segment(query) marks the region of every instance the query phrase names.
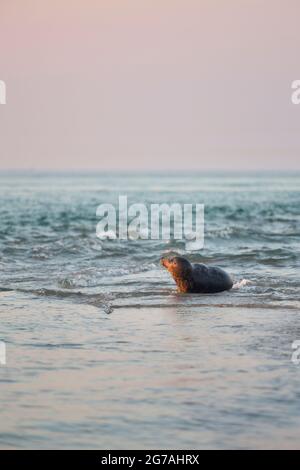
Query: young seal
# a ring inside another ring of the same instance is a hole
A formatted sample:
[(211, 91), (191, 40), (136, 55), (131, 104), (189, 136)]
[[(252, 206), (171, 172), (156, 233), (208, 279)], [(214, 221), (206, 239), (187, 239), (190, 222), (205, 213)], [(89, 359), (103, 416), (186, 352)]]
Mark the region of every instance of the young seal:
[(209, 293), (216, 293), (230, 290), (233, 286), (233, 282), (229, 274), (220, 268), (216, 267), (208, 267), (203, 264), (192, 264), (186, 259), (182, 257), (178, 257), (166, 258), (161, 258), (161, 263), (172, 275), (178, 287), (178, 292), (185, 293), (200, 293), (204, 294)]

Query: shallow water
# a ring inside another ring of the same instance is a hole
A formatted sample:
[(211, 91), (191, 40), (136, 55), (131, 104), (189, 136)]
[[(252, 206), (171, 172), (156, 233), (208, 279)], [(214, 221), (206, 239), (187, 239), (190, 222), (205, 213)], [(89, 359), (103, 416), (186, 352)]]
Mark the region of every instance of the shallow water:
[[(0, 175), (0, 291), (1, 339), (7, 344), (7, 366), (0, 366), (1, 395), (0, 428), (0, 446), (10, 448), (88, 447), (107, 448), (196, 448), (298, 447), (300, 418), (299, 413), (300, 367), (291, 363), (293, 341), (300, 340), (299, 293), (300, 175), (190, 175), (33, 175)], [(184, 242), (140, 241), (101, 241), (95, 236), (97, 206), (104, 202), (115, 203), (119, 194), (128, 195), (129, 202), (162, 203), (205, 203), (205, 250), (189, 255), (192, 261), (217, 264), (231, 272), (237, 285), (233, 291), (216, 295), (177, 295), (170, 277), (159, 265), (160, 256), (167, 252), (185, 253)]]

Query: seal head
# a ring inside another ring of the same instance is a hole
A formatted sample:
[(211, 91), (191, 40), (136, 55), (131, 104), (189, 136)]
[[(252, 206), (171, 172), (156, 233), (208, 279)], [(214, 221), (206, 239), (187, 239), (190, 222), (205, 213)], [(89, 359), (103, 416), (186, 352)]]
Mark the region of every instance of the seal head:
[(182, 257), (172, 257), (170, 258), (164, 257), (161, 258), (161, 263), (170, 273), (173, 277), (178, 287), (179, 292), (185, 293), (190, 292), (193, 288), (193, 267), (190, 262), (186, 259)]

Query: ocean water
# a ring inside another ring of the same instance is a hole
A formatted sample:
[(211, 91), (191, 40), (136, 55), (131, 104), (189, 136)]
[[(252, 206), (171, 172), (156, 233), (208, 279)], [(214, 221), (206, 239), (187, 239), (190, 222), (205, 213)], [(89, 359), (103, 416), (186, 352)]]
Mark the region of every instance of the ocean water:
[[(300, 417), (299, 410), (300, 386), (300, 366), (291, 362), (293, 341), (300, 340), (299, 268), (300, 264), (300, 174), (173, 174), (129, 175), (97, 174), (75, 175), (64, 174), (4, 175), (0, 175), (0, 340), (6, 343), (7, 364), (0, 366), (1, 405), (0, 412), (0, 447), (5, 448), (94, 448), (105, 449), (128, 448), (299, 448)], [(140, 240), (99, 240), (96, 236), (96, 209), (100, 203), (117, 204), (119, 195), (128, 195), (128, 203), (205, 203), (205, 248), (197, 252), (186, 253), (184, 241)], [(171, 277), (159, 264), (160, 255), (173, 252), (188, 256), (191, 261), (221, 266), (232, 274), (236, 284), (232, 291), (215, 295), (178, 295)]]

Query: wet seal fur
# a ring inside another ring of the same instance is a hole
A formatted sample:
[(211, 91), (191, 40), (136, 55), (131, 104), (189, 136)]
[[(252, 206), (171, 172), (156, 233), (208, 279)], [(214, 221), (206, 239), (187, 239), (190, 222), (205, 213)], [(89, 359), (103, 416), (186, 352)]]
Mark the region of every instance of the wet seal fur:
[(161, 259), (161, 263), (170, 273), (173, 277), (177, 285), (178, 292), (183, 293), (200, 293), (204, 294), (209, 293), (216, 293), (231, 290), (233, 286), (233, 281), (229, 274), (222, 269), (217, 267), (209, 267), (203, 264), (192, 264), (186, 259), (182, 257), (163, 257)]

